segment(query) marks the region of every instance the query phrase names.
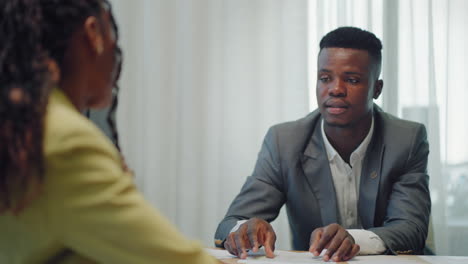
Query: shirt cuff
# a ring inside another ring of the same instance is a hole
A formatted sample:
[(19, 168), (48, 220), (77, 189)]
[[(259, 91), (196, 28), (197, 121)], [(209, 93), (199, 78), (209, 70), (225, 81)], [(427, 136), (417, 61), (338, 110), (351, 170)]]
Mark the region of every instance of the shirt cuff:
[(249, 220), (238, 220), (235, 226), (231, 229), (230, 233), (237, 231), (242, 224), (248, 221)]
[(356, 244), (360, 245), (360, 250), (359, 255), (375, 255), (384, 253), (386, 250), (385, 244), (381, 238), (373, 232), (368, 230), (360, 229), (347, 229), (348, 233), (354, 238)]

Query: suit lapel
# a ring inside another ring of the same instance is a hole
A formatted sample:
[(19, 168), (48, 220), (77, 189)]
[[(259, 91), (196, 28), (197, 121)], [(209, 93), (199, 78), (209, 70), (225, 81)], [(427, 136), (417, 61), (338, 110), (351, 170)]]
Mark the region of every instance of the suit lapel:
[(382, 164), (385, 150), (385, 146), (382, 139), (383, 131), (382, 122), (379, 115), (375, 114), (375, 126), (372, 140), (366, 152), (366, 156), (363, 162), (360, 180), (358, 208), (362, 226), (366, 229), (369, 228), (374, 227), (374, 221), (377, 197), (378, 195)]
[(327, 155), (323, 142), (321, 127), (321, 118), (317, 118), (311, 138), (304, 152), (302, 159), (302, 164), (306, 180), (308, 183), (318, 201), (320, 207), (323, 226), (337, 222), (337, 205), (336, 196)]

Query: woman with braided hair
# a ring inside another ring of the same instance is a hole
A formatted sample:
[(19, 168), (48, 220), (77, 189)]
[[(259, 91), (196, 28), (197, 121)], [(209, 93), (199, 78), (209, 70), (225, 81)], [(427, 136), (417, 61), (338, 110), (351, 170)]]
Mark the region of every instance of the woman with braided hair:
[[(207, 264), (216, 262), (197, 243), (186, 240), (172, 225), (144, 200), (136, 189), (116, 147), (91, 122), (80, 114), (84, 109), (104, 107), (112, 103), (112, 110), (116, 105), (116, 97), (111, 95), (120, 74), (121, 53), (118, 43), (118, 32), (108, 3), (104, 0), (0, 0), (0, 250), (0, 263), (199, 263)], [(114, 124), (110, 118), (116, 142), (117, 136)]]

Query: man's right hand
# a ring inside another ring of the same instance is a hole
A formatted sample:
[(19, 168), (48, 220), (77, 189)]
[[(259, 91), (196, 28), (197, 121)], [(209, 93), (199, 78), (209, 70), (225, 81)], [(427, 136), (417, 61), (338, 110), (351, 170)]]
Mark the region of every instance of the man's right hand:
[(276, 235), (272, 227), (269, 223), (262, 219), (256, 218), (252, 218), (247, 221), (240, 226), (238, 230), (229, 234), (224, 244), (224, 248), (230, 253), (237, 256), (242, 259), (245, 259), (247, 256), (247, 250), (252, 250), (253, 252), (257, 252), (260, 246), (264, 246), (266, 256), (269, 258), (273, 258), (275, 249)]

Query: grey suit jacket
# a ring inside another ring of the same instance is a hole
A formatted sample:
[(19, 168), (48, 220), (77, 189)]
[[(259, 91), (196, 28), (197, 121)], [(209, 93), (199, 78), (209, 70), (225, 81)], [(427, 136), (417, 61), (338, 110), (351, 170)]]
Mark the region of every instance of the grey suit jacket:
[[(322, 137), (320, 125), (322, 118), (317, 110), (305, 117), (296, 121), (279, 124), (270, 128), (265, 138), (252, 176), (248, 177), (240, 192), (231, 204), (225, 217), (218, 226), (215, 236), (215, 244), (220, 247), (237, 221), (254, 217), (262, 218), (269, 222), (273, 221), (278, 215), (282, 206), (286, 204), (288, 217), (293, 239), (293, 250), (308, 250), (311, 232), (316, 228), (337, 222), (338, 217), (336, 196), (328, 160)], [(358, 210), (363, 228), (372, 231), (380, 237), (389, 249), (387, 253), (422, 253), (427, 235), (431, 204), (428, 186), (427, 163), (429, 150), (425, 128), (422, 124), (399, 119), (374, 106), (375, 129), (364, 160), (361, 174)]]

